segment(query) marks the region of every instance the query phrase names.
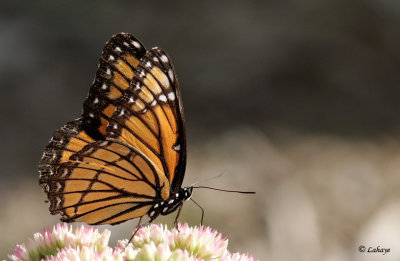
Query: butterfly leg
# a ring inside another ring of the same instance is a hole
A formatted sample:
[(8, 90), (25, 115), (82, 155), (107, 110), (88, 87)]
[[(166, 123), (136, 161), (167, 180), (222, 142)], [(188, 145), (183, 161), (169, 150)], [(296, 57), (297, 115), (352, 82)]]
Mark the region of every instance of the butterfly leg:
[(178, 219), (180, 215), (183, 205), (181, 205), (178, 210), (178, 212), (174, 222), (174, 226), (177, 230), (178, 228), (178, 232), (179, 232), (178, 225), (177, 227), (178, 221)]
[(200, 225), (203, 225), (204, 213), (204, 209), (195, 201), (191, 198), (189, 199), (192, 201), (200, 208), (202, 212), (201, 221)]
[(151, 221), (141, 225), (142, 217), (143, 217), (142, 215), (139, 219), (139, 221), (136, 227), (134, 232), (130, 238), (128, 242), (128, 244), (130, 243), (138, 231), (141, 227), (146, 225), (150, 223)]

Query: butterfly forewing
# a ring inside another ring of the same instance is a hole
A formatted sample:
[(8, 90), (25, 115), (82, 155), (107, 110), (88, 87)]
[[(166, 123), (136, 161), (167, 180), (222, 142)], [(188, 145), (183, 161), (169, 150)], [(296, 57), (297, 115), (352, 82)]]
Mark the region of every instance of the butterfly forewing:
[(180, 180), (171, 187), (179, 189), (182, 181), (185, 166), (186, 156), (185, 132), (184, 127), (182, 109), (182, 105), (179, 98), (179, 88), (173, 67), (169, 60), (168, 56), (159, 48), (152, 48), (142, 59), (137, 68), (137, 73), (133, 79), (130, 87), (121, 103), (112, 117), (107, 132), (109, 136), (127, 143), (141, 150), (159, 169), (163, 171), (170, 182)]
[[(63, 163), (69, 161), (69, 157), (89, 143), (97, 139), (104, 139), (105, 130), (110, 116), (115, 112), (115, 103), (122, 97), (122, 92), (129, 87), (129, 83), (133, 78), (135, 69), (146, 52), (145, 47), (135, 38), (129, 34), (121, 33), (112, 37), (106, 44), (102, 52), (99, 65), (94, 82), (89, 91), (89, 95), (84, 103), (82, 118), (69, 123), (65, 126), (54, 133), (53, 137), (47, 147), (39, 164), (39, 170), (42, 176), (46, 174), (52, 174), (56, 173), (58, 166)], [(40, 181), (46, 190), (46, 185), (43, 180)], [(115, 95), (118, 91), (121, 95)]]
[(67, 222), (78, 221), (94, 224), (116, 224), (134, 218), (143, 216), (160, 202), (168, 200), (171, 194), (179, 190), (184, 176), (186, 157), (186, 149), (182, 102), (174, 69), (167, 54), (157, 47), (147, 52), (139, 41), (130, 35), (121, 33), (112, 37), (107, 43), (102, 53), (99, 68), (84, 105), (82, 118), (73, 121), (55, 132), (46, 148), (39, 166), (40, 175), (40, 183), (47, 194), (50, 202), (50, 210), (52, 214), (62, 214), (62, 220)]
[(115, 110), (116, 103), (122, 98), (129, 87), (131, 81), (135, 74), (135, 69), (138, 65), (140, 60), (146, 52), (145, 47), (135, 38), (128, 34), (122, 33), (114, 36), (106, 43), (101, 56), (99, 66), (92, 86), (90, 89), (88, 97), (84, 103), (84, 108), (82, 116), (84, 120), (85, 124), (88, 128), (87, 132), (95, 137), (100, 137), (104, 136), (109, 119)]

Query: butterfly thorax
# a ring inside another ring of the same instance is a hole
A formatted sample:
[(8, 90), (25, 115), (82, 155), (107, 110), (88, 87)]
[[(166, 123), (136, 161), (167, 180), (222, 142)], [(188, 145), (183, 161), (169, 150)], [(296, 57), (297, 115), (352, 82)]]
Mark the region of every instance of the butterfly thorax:
[(153, 220), (154, 219), (161, 214), (162, 215), (167, 215), (173, 212), (177, 209), (182, 206), (182, 204), (192, 196), (193, 187), (185, 187), (183, 188), (182, 188), (177, 192), (170, 195), (169, 199), (160, 202), (153, 205), (151, 209), (148, 212), (149, 217)]

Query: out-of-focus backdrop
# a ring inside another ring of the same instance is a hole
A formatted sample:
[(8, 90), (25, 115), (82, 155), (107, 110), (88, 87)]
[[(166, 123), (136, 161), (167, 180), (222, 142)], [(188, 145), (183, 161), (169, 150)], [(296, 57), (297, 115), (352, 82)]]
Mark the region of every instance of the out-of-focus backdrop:
[[(0, 249), (1, 259), (6, 258), (14, 245), (24, 241), (35, 232), (58, 222), (58, 216), (50, 216), (43, 192), (38, 185), (37, 163), (53, 131), (78, 116), (96, 70), (99, 57), (104, 44), (112, 35), (122, 31), (133, 34), (149, 48), (157, 45), (167, 51), (172, 58), (180, 81), (185, 108), (188, 145), (188, 164), (184, 184), (188, 185), (198, 180), (225, 173), (224, 177), (202, 184), (228, 189), (257, 191), (253, 196), (196, 189), (193, 197), (206, 210), (205, 223), (229, 237), (229, 250), (252, 253), (260, 260), (400, 260), (400, 49), (400, 2), (392, 0), (345, 1), (185, 1), (0, 1), (0, 134), (1, 140), (0, 161)], [(187, 202), (180, 220), (196, 226), (200, 220), (200, 211), (193, 203)], [(112, 228), (112, 240), (129, 237), (137, 221), (132, 221)], [(358, 246), (390, 248), (390, 253), (359, 253)], [(174, 215), (156, 220), (172, 226)]]

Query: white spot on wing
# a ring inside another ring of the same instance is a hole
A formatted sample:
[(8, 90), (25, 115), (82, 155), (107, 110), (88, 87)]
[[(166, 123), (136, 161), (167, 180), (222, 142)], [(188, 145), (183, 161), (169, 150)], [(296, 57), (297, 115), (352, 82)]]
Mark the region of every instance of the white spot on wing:
[(99, 101), (100, 100), (96, 97), (93, 102), (95, 104), (97, 104)]
[(159, 59), (157, 57), (153, 57), (153, 61), (158, 62), (159, 62)]
[(149, 61), (147, 62), (146, 63), (146, 67), (151, 67), (151, 62)]
[(172, 101), (176, 100), (175, 99), (175, 95), (174, 92), (170, 92), (169, 94), (168, 92), (168, 99)]
[(111, 75), (111, 70), (108, 68), (107, 67), (106, 73), (107, 75)]
[(56, 208), (59, 208), (60, 202), (61, 204), (61, 199), (58, 197), (56, 197), (56, 202), (57, 200), (56, 204)]
[(92, 118), (94, 118), (94, 114), (93, 113), (89, 113), (89, 116)]
[(61, 175), (61, 177), (65, 177), (68, 173), (68, 170), (66, 169), (64, 169)]
[(100, 87), (104, 90), (105, 90), (107, 89), (107, 85), (103, 83), (102, 87)]
[(103, 146), (104, 146), (108, 144), (108, 142), (106, 141), (104, 141), (98, 145)]
[(115, 50), (115, 51), (120, 52), (122, 51), (120, 47), (116, 47)]
[(129, 43), (127, 42), (123, 42), (124, 45), (128, 47), (129, 47)]
[(168, 59), (166, 55), (162, 55), (160, 58), (162, 62), (167, 63), (168, 61)]
[(172, 83), (173, 81), (174, 83), (174, 75), (172, 69), (169, 69), (168, 72), (169, 77)]
[(160, 101), (165, 102), (167, 101), (167, 97), (164, 95), (160, 95), (159, 98)]
[(124, 115), (124, 109), (121, 109), (121, 111), (118, 116), (120, 117)]
[(134, 89), (136, 91), (140, 89), (140, 84), (141, 83), (137, 82)]
[(156, 100), (152, 100), (154, 101), (149, 105), (154, 106), (157, 104)]
[(173, 149), (176, 151), (180, 151), (181, 147), (180, 148), (180, 144), (173, 146)]
[(131, 43), (138, 49), (142, 48), (141, 47), (141, 45), (136, 41), (132, 41)]
[(114, 61), (115, 59), (113, 55), (110, 55), (109, 58), (110, 61)]

